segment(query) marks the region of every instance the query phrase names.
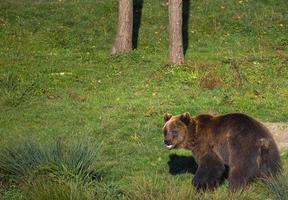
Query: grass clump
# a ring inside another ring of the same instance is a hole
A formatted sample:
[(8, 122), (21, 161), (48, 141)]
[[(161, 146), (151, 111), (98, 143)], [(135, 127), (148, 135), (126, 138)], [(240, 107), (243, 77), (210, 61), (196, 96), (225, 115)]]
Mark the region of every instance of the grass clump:
[(283, 169), (282, 174), (280, 174), (276, 176), (272, 176), (264, 180), (264, 184), (269, 194), (270, 198), (277, 200), (288, 200), (288, 172), (287, 174), (288, 164), (287, 160), (288, 156), (288, 152), (287, 150), (283, 150), (281, 154)]
[(101, 175), (95, 171), (94, 165), (98, 161), (100, 148), (93, 148), (92, 150), (91, 144), (82, 141), (78, 142), (74, 142), (67, 144), (63, 142), (59, 141), (47, 144), (40, 144), (30, 141), (25, 141), (20, 143), (12, 143), (3, 147), (0, 153), (0, 174), (4, 179), (18, 181), (16, 180), (22, 179), (27, 180), (35, 175), (42, 174), (46, 175), (48, 174), (58, 176), (80, 176), (84, 178), (88, 177), (92, 178), (101, 177)]
[(155, 199), (162, 200), (172, 200), (176, 199), (180, 200), (191, 199), (195, 194), (195, 193), (194, 189), (190, 183), (184, 182), (180, 183), (176, 182), (172, 183), (174, 182), (167, 180), (166, 184), (159, 179), (155, 178), (154, 179), (149, 178), (147, 179), (140, 179), (133, 182), (134, 187), (130, 192), (130, 197), (131, 199), (140, 200), (144, 199), (151, 200)]
[(26, 140), (22, 142), (12, 142), (2, 147), (0, 153), (0, 176), (3, 180), (3, 182), (7, 182), (7, 181), (15, 183), (23, 182), (28, 184), (40, 177), (55, 180), (80, 180), (84, 182), (92, 180), (102, 180), (104, 172), (104, 167), (100, 166), (104, 163), (100, 161), (101, 152), (101, 148), (99, 145), (95, 147), (91, 142), (84, 141), (80, 141), (67, 143), (64, 141), (59, 140), (55, 142), (49, 142), (45, 144), (41, 144), (31, 141)]
[(0, 153), (0, 174), (4, 179), (9, 180), (18, 180), (29, 176), (33, 170), (34, 170), (38, 167), (43, 166), (48, 164), (48, 156), (45, 152), (41, 147), (41, 146), (33, 142), (29, 142), (25, 141), (27, 142), (17, 144), (9, 145), (2, 147)]
[(59, 176), (69, 177), (73, 178), (78, 177), (84, 180), (88, 178), (89, 179), (93, 179), (101, 180), (103, 176), (106, 172), (104, 172), (104, 168), (101, 155), (101, 146), (96, 146), (96, 145), (92, 147), (92, 143), (84, 141), (76, 142), (75, 141), (65, 145), (62, 141), (58, 141), (52, 145), (51, 149), (47, 151), (48, 155), (49, 165), (43, 168), (39, 168), (39, 172), (42, 173), (42, 169), (54, 175)]
[(0, 106), (4, 108), (8, 106), (16, 107), (29, 99), (34, 96), (38, 96), (44, 94), (44, 84), (42, 84), (43, 77), (39, 77), (41, 76), (39, 74), (35, 75), (28, 74), (26, 73), (22, 74), (13, 72), (8, 72), (10, 73), (5, 73), (0, 76), (0, 93), (1, 91), (0, 100)]
[(288, 176), (286, 175), (282, 175), (284, 176), (279, 176), (271, 178), (266, 181), (265, 181), (270, 195), (273, 199), (282, 200), (288, 200)]
[(61, 179), (56, 181), (55, 180), (39, 179), (27, 186), (23, 189), (24, 193), (28, 200), (40, 200), (38, 199), (45, 200), (86, 200), (99, 199), (103, 200), (120, 199), (125, 199), (124, 193), (119, 190), (118, 186), (111, 184), (99, 183), (91, 181), (84, 183), (80, 181), (62, 180)]
[(7, 188), (2, 185), (0, 185), (0, 199), (3, 200), (23, 200), (25, 199), (23, 195), (21, 190), (19, 188), (13, 187)]
[[(101, 145), (86, 141), (72, 141), (68, 142), (61, 140), (39, 144), (30, 140), (26, 140), (21, 142), (11, 142), (0, 149), (0, 176), (3, 184), (3, 188), (7, 188), (17, 186), (19, 193), (28, 200), (45, 199), (73, 200), (96, 199), (117, 199), (124, 196), (119, 187), (111, 182), (103, 182), (104, 176), (107, 172), (108, 167), (102, 155)], [(6, 192), (5, 196), (9, 197), (9, 192)], [(17, 195), (14, 191), (13, 195)]]
[(40, 199), (45, 200), (52, 200), (57, 199), (66, 200), (75, 199), (80, 200), (89, 199), (93, 199), (94, 193), (94, 191), (90, 184), (84, 184), (81, 182), (63, 180), (50, 180), (45, 179), (41, 178), (43, 179), (36, 180), (27, 186), (23, 189), (26, 197), (27, 197), (27, 200), (36, 200)]

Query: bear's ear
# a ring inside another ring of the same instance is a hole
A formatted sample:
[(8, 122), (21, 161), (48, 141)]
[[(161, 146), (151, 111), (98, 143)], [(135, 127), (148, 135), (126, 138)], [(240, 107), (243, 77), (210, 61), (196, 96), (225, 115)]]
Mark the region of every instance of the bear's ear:
[(164, 113), (163, 118), (165, 122), (169, 121), (171, 119), (172, 115), (168, 113)]
[(187, 112), (183, 113), (180, 117), (180, 120), (186, 124), (187, 126), (190, 122), (191, 118), (191, 116), (189, 112)]

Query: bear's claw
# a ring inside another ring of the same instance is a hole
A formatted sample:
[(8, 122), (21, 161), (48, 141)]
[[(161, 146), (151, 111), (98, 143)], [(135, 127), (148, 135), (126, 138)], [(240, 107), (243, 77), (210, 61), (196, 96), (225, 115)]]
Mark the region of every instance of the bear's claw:
[(197, 190), (212, 190), (219, 186), (219, 180), (218, 180), (214, 178), (205, 177), (201, 177), (201, 178), (196, 175), (193, 179), (193, 184)]

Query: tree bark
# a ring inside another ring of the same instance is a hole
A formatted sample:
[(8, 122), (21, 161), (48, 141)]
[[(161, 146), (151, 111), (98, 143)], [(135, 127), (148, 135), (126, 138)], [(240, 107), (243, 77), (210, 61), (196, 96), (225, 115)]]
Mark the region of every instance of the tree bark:
[(182, 37), (182, 4), (183, 4), (182, 0), (169, 0), (169, 63), (172, 64), (180, 65), (184, 63), (183, 40)]
[(113, 47), (111, 53), (114, 54), (123, 53), (132, 50), (132, 42), (133, 22), (133, 0), (119, 0), (118, 3), (118, 22), (117, 33)]

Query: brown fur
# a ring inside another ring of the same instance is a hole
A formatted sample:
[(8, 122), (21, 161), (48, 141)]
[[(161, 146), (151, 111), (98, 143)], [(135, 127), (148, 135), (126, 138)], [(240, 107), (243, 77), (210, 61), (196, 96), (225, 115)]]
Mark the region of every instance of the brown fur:
[(193, 117), (188, 113), (177, 116), (173, 116), (166, 113), (164, 117), (165, 124), (163, 128), (164, 134), (164, 142), (170, 149), (183, 148), (191, 150), (198, 165), (198, 168), (193, 179), (194, 186), (198, 189), (211, 189), (217, 187), (222, 176), (225, 170), (225, 166), (229, 167), (229, 176), (228, 174), (229, 187), (232, 192), (236, 191), (242, 188), (255, 177), (265, 177), (278, 174), (281, 170), (281, 162), (279, 152), (275, 142), (271, 134), (267, 128), (259, 122), (252, 118), (244, 114), (239, 113), (235, 113), (217, 116), (207, 115), (200, 115)]

